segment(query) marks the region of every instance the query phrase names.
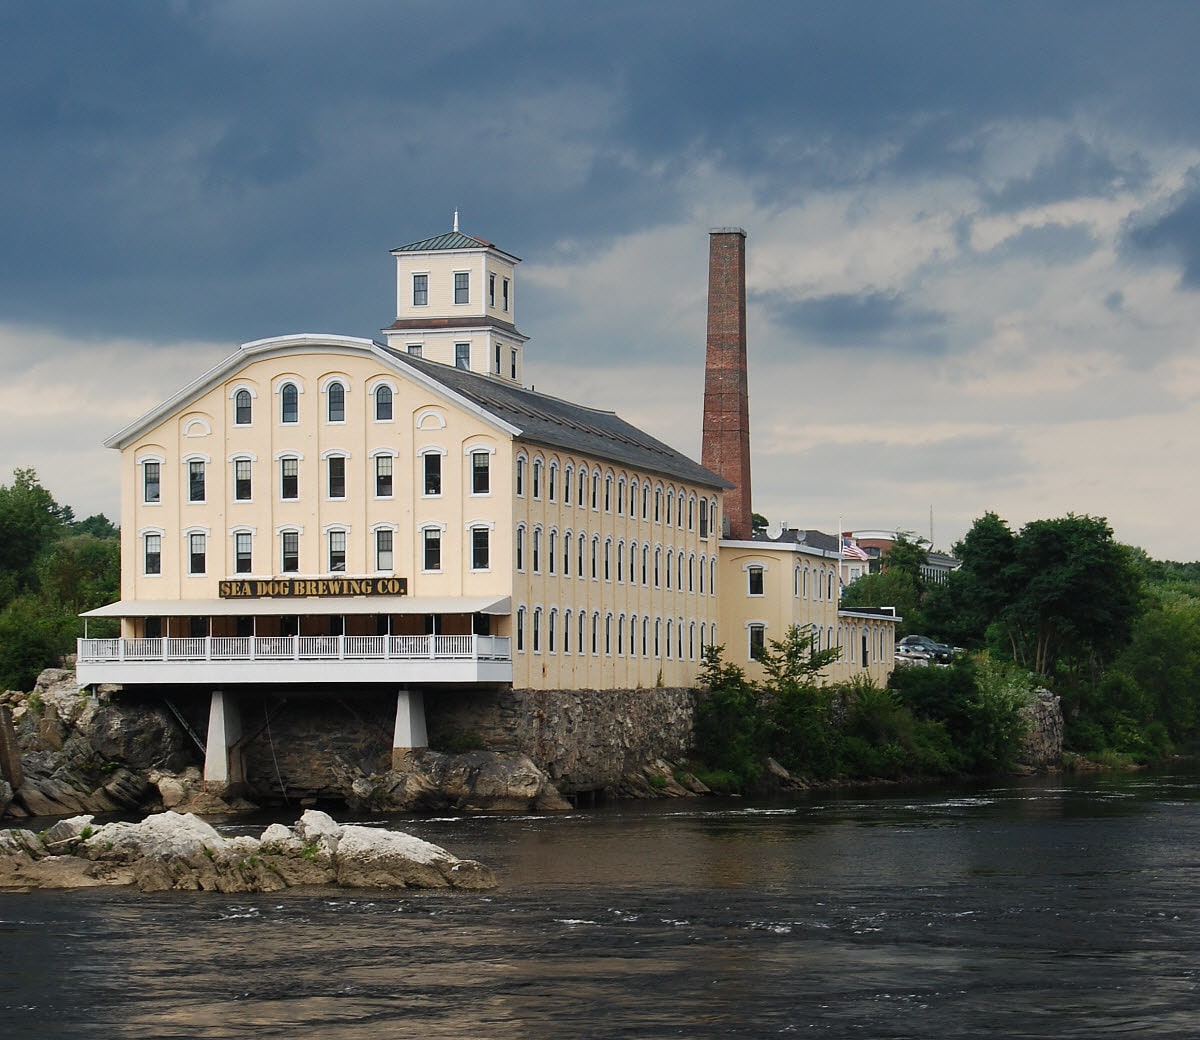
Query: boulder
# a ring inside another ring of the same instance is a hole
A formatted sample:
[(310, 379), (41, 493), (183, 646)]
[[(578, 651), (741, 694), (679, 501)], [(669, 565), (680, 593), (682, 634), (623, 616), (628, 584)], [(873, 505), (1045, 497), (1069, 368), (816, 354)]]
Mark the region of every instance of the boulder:
[(471, 890), (495, 888), (493, 872), (478, 862), (459, 859), (440, 847), (401, 832), (354, 825), (340, 826), (324, 812), (308, 809), (292, 829), (274, 823), (259, 837), (225, 837), (197, 816), (169, 811), (151, 815), (138, 823), (118, 822), (93, 827), (93, 817), (85, 815), (58, 822), (41, 837), (28, 830), (0, 831), (0, 889), (68, 888), (101, 885), (135, 885), (143, 891), (271, 892), (298, 885), (331, 885), (373, 888), (449, 888)]
[(547, 774), (523, 754), (506, 755), (487, 751), (474, 751), (462, 754), (447, 754), (423, 748), (410, 750), (403, 758), (402, 767), (372, 776), (356, 776), (351, 783), (347, 799), (350, 808), (404, 811), (471, 810), (512, 811), (560, 811), (572, 808), (561, 796)]

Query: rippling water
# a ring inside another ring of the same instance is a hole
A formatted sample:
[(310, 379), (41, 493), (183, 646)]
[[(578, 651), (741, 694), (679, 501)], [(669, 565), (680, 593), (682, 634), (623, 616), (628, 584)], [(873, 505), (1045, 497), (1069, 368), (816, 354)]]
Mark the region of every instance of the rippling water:
[(573, 1038), (817, 1035), (827, 1037), (1194, 1037), (1200, 1034), (1200, 784), (1195, 777), (1134, 777), (1033, 780), (968, 791), (813, 797), (786, 805), (707, 801), (637, 804), (549, 817), (483, 816), (385, 821), (493, 866), (503, 887), (491, 894), (142, 895), (110, 890), (0, 897), (0, 1036)]

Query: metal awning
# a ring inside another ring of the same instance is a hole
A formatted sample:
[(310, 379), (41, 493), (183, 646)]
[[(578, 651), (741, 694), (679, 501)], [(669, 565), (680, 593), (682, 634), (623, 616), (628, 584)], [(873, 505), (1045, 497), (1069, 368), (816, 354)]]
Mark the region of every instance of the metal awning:
[(373, 597), (296, 597), (184, 600), (123, 600), (80, 614), (84, 618), (97, 617), (124, 618), (129, 617), (236, 616), (382, 615), (474, 614), (506, 615), (511, 613), (511, 597), (436, 597), (377, 596)]

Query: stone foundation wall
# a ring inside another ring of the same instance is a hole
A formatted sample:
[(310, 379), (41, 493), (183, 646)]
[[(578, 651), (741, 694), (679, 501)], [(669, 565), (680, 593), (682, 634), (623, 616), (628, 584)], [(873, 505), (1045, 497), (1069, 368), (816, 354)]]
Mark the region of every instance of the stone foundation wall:
[(688, 750), (697, 691), (685, 688), (655, 688), (651, 689), (558, 691), (516, 690), (426, 693), (425, 704), (431, 747), (449, 750), (479, 746), (523, 754), (548, 773), (559, 790), (566, 794), (616, 788), (623, 776), (656, 759), (679, 760)]

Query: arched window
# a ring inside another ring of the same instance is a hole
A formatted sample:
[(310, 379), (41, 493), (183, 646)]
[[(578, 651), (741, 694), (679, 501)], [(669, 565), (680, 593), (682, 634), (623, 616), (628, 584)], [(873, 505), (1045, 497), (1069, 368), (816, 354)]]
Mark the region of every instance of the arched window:
[(536, 607), (533, 611), (532, 617), (531, 644), (533, 653), (541, 653), (540, 634), (542, 607)]
[(672, 656), (672, 639), (673, 619), (668, 618), (666, 624), (666, 656), (669, 660)]
[(666, 555), (666, 566), (665, 570), (666, 588), (669, 589), (672, 587), (672, 573), (673, 553), (673, 549), (668, 549)]
[(523, 605), (517, 608), (516, 617), (516, 650), (523, 653), (525, 649), (524, 637), (525, 627), (526, 609)]
[(288, 424), (298, 423), (298, 390), (295, 384), (290, 382), (283, 385), (280, 392), (281, 408), (281, 422)]
[(548, 570), (551, 575), (556, 574), (557, 564), (557, 531), (552, 529), (549, 534), (549, 538), (547, 552)]
[(248, 389), (240, 389), (235, 396), (235, 425), (243, 426), (252, 424), (252, 397)]
[(547, 635), (547, 649), (549, 653), (556, 653), (556, 647), (557, 610), (552, 608), (549, 612), (548, 616)]
[(556, 485), (558, 477), (558, 463), (552, 460), (549, 465), (548, 474), (548, 484), (547, 493), (549, 501), (553, 502), (556, 501), (557, 492)]
[(380, 385), (374, 390), (375, 421), (391, 421), (393, 417), (393, 394), (391, 388), (386, 385)]
[(327, 413), (328, 421), (332, 423), (341, 423), (345, 421), (345, 386), (339, 382), (333, 382), (328, 385), (327, 392)]

